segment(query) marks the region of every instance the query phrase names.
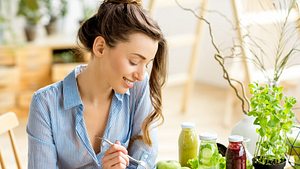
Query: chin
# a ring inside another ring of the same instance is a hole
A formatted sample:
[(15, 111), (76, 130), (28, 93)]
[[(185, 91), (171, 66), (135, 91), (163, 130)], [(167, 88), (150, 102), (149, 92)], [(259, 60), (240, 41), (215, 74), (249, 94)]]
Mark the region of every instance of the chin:
[(130, 89), (126, 88), (128, 89), (122, 88), (124, 89), (114, 89), (115, 92), (119, 94), (124, 94)]

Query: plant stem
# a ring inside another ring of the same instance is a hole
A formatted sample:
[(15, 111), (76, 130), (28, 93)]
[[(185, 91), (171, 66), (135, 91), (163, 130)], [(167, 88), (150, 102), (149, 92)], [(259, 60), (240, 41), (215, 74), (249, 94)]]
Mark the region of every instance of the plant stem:
[[(185, 8), (180, 4), (179, 4), (178, 0), (175, 0), (175, 1), (180, 8), (186, 11), (188, 11), (192, 13), (197, 19), (204, 21), (207, 25), (208, 26), (210, 39), (213, 46), (216, 51), (216, 55), (215, 53), (214, 58), (221, 66), (223, 71), (223, 77), (228, 83), (233, 90), (234, 90), (235, 94), (241, 102), (242, 104), (242, 110), (244, 114), (247, 114), (249, 112), (250, 106), (249, 101), (245, 93), (245, 89), (243, 83), (230, 77), (229, 73), (228, 72), (225, 67), (224, 59), (220, 51), (215, 42), (214, 37), (212, 31), (211, 23), (207, 20), (201, 16), (198, 16), (198, 15), (195, 11), (191, 9)], [(242, 89), (242, 95), (239, 94), (237, 87), (231, 82), (235, 82), (239, 84)], [(245, 103), (246, 101), (247, 107), (246, 109)]]

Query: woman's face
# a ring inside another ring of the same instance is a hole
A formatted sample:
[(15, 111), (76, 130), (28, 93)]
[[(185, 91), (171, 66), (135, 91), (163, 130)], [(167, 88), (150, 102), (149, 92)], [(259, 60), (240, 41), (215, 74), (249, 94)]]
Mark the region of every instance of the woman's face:
[(148, 65), (154, 58), (158, 48), (158, 42), (145, 35), (141, 33), (134, 33), (129, 36), (129, 42), (118, 42), (116, 46), (112, 48), (107, 47), (103, 60), (103, 64), (106, 75), (106, 79), (109, 85), (113, 88), (115, 92), (123, 94), (129, 89), (133, 87), (136, 81), (142, 81)]

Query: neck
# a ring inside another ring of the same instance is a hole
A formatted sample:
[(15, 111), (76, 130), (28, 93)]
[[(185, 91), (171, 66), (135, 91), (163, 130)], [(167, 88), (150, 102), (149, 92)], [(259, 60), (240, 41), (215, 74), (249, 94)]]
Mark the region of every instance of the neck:
[(88, 102), (93, 104), (100, 103), (105, 101), (112, 100), (111, 99), (113, 92), (112, 88), (108, 84), (104, 74), (100, 71), (96, 69), (96, 68), (91, 61), (83, 72), (78, 75), (77, 80), (79, 90), (81, 97), (81, 99)]

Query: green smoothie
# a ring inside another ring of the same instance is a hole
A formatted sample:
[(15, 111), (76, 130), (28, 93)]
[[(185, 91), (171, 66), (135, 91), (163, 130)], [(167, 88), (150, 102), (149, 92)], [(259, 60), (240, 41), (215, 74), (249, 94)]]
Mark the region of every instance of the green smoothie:
[(197, 158), (198, 150), (198, 137), (196, 132), (194, 128), (194, 124), (192, 123), (183, 123), (181, 124), (182, 130), (180, 134), (178, 142), (179, 152), (179, 161), (182, 167), (192, 167), (187, 164), (187, 163), (189, 159), (192, 159)]

